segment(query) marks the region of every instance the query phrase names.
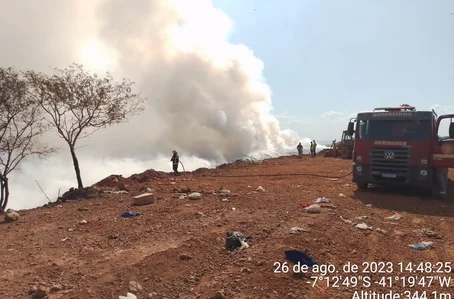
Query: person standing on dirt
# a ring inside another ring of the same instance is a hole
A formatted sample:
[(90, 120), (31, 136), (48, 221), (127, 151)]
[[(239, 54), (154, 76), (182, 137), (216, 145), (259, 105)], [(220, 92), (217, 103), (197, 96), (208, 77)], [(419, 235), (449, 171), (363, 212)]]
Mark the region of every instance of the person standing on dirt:
[(297, 146), (298, 155), (301, 156), (302, 156), (303, 152), (303, 147), (301, 143), (301, 141)]
[(315, 140), (313, 140), (313, 155), (314, 159), (316, 156), (316, 152), (317, 142), (316, 144)]
[(172, 162), (174, 174), (177, 175), (179, 175), (178, 169), (179, 163), (179, 158), (178, 154), (176, 150), (173, 150), (172, 152), (173, 154), (170, 160)]

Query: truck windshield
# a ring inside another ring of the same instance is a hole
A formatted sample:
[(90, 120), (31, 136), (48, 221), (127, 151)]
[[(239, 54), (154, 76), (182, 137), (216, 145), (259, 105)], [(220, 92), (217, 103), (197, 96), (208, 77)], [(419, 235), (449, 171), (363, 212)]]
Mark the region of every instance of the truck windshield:
[(358, 120), (358, 139), (368, 139), (401, 140), (428, 140), (430, 136), (430, 124), (429, 120)]

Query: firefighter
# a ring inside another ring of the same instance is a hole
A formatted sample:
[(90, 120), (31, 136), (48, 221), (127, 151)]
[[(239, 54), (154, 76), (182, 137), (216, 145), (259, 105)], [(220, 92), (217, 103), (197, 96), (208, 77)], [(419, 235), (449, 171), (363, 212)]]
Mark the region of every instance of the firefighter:
[(301, 143), (301, 141), (297, 146), (298, 155), (301, 157), (303, 153), (303, 147)]
[(445, 198), (446, 200), (446, 193), (447, 189), (448, 177), (449, 169), (447, 168), (435, 168), (435, 173), (434, 171), (435, 179), (435, 193), (434, 195), (440, 199), (444, 200)]
[(316, 149), (317, 145), (314, 139), (311, 143), (311, 155), (314, 159), (316, 156)]
[(173, 154), (170, 160), (172, 162), (174, 174), (177, 175), (179, 175), (178, 169), (179, 163), (179, 158), (178, 154), (176, 150), (173, 150), (172, 152)]

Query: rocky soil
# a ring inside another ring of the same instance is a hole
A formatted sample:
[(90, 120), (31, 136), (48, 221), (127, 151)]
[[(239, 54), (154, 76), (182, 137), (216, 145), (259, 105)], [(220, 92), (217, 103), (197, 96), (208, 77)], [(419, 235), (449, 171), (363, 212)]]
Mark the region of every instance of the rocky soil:
[[(450, 181), (448, 201), (441, 201), (422, 196), (415, 190), (393, 190), (374, 188), (359, 192), (351, 182), (351, 161), (332, 158), (283, 157), (260, 162), (233, 163), (212, 170), (202, 169), (176, 177), (151, 170), (130, 177), (110, 176), (81, 194), (72, 194), (73, 199), (31, 210), (19, 211), (19, 219), (0, 223), (0, 292), (3, 298), (118, 298), (129, 291), (139, 298), (372, 298), (354, 292), (383, 292), (426, 291), (426, 298), (435, 298), (433, 292), (454, 294), (454, 279), (447, 288), (441, 287), (439, 277), (454, 278), (450, 267), (454, 267), (454, 185)], [(293, 265), (285, 259), (284, 250), (297, 249), (311, 256), (318, 264), (308, 273), (294, 273)], [(231, 251), (224, 249), (226, 233), (237, 230), (248, 237), (249, 248)], [(156, 199), (151, 205), (133, 206), (133, 196), (152, 191)], [(309, 213), (305, 208), (321, 196), (331, 200), (312, 211), (321, 213)], [(409, 244), (431, 241), (434, 247), (424, 250), (412, 249)], [(344, 266), (358, 264), (358, 273), (344, 273)], [(335, 267), (337, 272), (322, 276), (320, 272), (327, 266)], [(121, 214), (128, 211), (139, 212), (140, 216), (122, 219)], [(201, 198), (192, 199), (179, 193), (200, 192)], [(420, 262), (433, 263), (433, 267), (417, 267)], [(376, 262), (375, 267), (363, 268), (365, 263)], [(304, 176), (295, 174), (316, 174), (320, 176)], [(399, 219), (385, 219), (396, 214)], [(85, 194), (86, 199), (74, 199)], [(414, 262), (413, 270), (406, 266)]]

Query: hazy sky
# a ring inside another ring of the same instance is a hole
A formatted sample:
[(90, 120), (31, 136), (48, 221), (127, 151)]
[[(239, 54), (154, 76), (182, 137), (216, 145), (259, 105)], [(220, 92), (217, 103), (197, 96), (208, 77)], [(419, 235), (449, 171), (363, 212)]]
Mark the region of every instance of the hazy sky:
[[(340, 133), (331, 132), (339, 125), (346, 128), (346, 118), (336, 121), (340, 114), (348, 116), (362, 110), (387, 105), (411, 104), (422, 110), (437, 104), (445, 107), (436, 109), (437, 112), (454, 112), (454, 0), (429, 0), (388, 0), (378, 1), (350, 0), (287, 0), (284, 5), (268, 0), (214, 0), (213, 4), (228, 14), (234, 21), (235, 26), (230, 41), (247, 44), (264, 63), (264, 74), (272, 92), (273, 113), (281, 117), (281, 125), (295, 129), (303, 136), (316, 134), (322, 139), (338, 138)], [(329, 114), (331, 123), (323, 126), (322, 114)], [(307, 126), (315, 122), (318, 126)]]

